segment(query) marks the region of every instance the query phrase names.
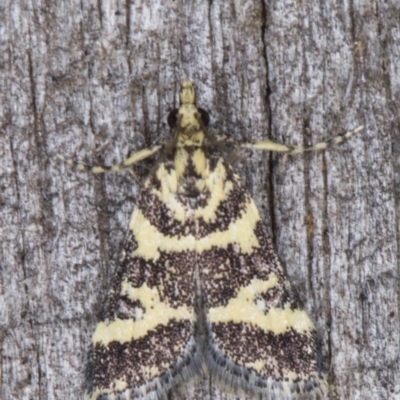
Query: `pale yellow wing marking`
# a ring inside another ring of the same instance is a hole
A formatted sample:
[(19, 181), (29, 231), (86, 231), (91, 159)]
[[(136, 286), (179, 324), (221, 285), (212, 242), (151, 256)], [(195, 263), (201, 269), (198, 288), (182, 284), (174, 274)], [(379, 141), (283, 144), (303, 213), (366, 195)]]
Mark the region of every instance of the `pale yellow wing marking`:
[(243, 143), (241, 147), (252, 149), (264, 150), (269, 151), (285, 153), (290, 154), (296, 154), (310, 151), (323, 150), (332, 145), (336, 145), (341, 143), (350, 138), (350, 137), (364, 129), (364, 126), (360, 126), (356, 128), (343, 134), (339, 135), (327, 140), (316, 144), (309, 147), (293, 146), (286, 145), (277, 143), (270, 140), (267, 140), (254, 143)]
[(226, 171), (222, 163), (219, 163), (214, 171), (205, 182), (205, 185), (208, 189), (210, 193), (210, 197), (207, 202), (207, 204), (203, 207), (196, 209), (195, 214), (195, 218), (198, 219), (203, 218), (206, 223), (214, 222), (217, 218), (216, 212), (220, 204), (227, 200), (228, 195), (232, 190), (234, 185), (232, 181), (226, 181)]
[[(117, 379), (112, 381), (109, 387), (105, 388), (95, 389), (91, 395), (85, 397), (85, 400), (97, 400), (102, 395), (108, 395), (108, 399), (113, 400), (120, 398), (116, 393), (120, 393), (124, 392), (124, 398), (131, 399), (138, 399), (138, 397), (131, 397), (131, 390), (128, 386), (128, 384), (125, 380)], [(141, 366), (141, 372), (149, 381), (153, 378), (160, 375), (162, 371), (168, 370), (169, 365), (163, 362), (162, 365), (149, 367), (147, 366)], [(141, 391), (142, 391), (142, 395), (139, 399), (146, 399), (146, 392), (144, 387)], [(134, 376), (136, 375), (137, 371), (132, 371)], [(126, 371), (127, 373), (130, 371)]]
[(251, 254), (255, 248), (259, 248), (259, 243), (254, 231), (257, 223), (260, 219), (257, 208), (252, 200), (248, 199), (243, 212), (240, 218), (230, 224), (226, 231), (213, 232), (197, 241), (193, 235), (181, 236), (182, 237), (165, 236), (154, 227), (147, 219), (139, 209), (134, 210), (130, 224), (130, 228), (133, 233), (138, 246), (132, 255), (137, 257), (141, 257), (146, 260), (156, 260), (159, 256), (159, 251), (167, 252), (178, 252), (195, 250), (199, 253), (209, 250), (213, 247), (226, 248), (230, 244), (235, 244), (240, 247), (240, 252), (244, 254)]
[(251, 368), (257, 371), (257, 372), (261, 372), (264, 368), (266, 364), (266, 362), (265, 361), (261, 359), (258, 359), (253, 362), (248, 362), (244, 363), (244, 366), (247, 368)]
[(97, 400), (99, 395), (109, 394), (112, 396), (114, 395), (115, 391), (119, 391), (121, 392), (127, 389), (129, 384), (125, 381), (120, 379), (115, 379), (111, 384), (109, 388), (106, 388), (96, 389), (91, 396), (87, 396), (86, 395), (85, 400)]
[(178, 182), (177, 175), (175, 169), (172, 169), (169, 173), (165, 168), (164, 164), (160, 164), (157, 170), (156, 175), (161, 183), (161, 191), (154, 189), (151, 192), (157, 196), (164, 204), (168, 203), (171, 197), (175, 196), (178, 188)]
[(203, 179), (207, 179), (209, 175), (208, 161), (202, 149), (197, 149), (193, 154), (192, 158), (195, 170)]
[[(193, 160), (197, 172), (204, 177), (198, 180), (198, 189), (203, 191), (206, 187), (211, 195), (204, 207), (196, 208), (194, 216), (196, 219), (203, 218), (206, 223), (215, 221), (217, 217), (216, 212), (219, 205), (226, 200), (230, 192), (233, 188), (233, 181), (226, 181), (226, 170), (223, 164), (223, 160), (220, 159), (215, 169), (210, 174), (207, 165), (207, 161), (202, 150), (195, 151)], [(175, 170), (167, 171), (162, 163), (156, 173), (157, 178), (161, 181), (161, 190), (156, 189), (152, 189), (152, 194), (158, 197), (171, 212), (173, 218), (181, 223), (185, 223), (188, 217), (187, 212), (183, 204), (177, 200), (176, 193), (178, 186), (178, 178)]]
[(181, 223), (185, 223), (187, 219), (187, 211), (182, 203), (177, 200), (176, 194), (178, 187), (178, 182), (177, 175), (175, 169), (170, 170), (170, 173), (165, 169), (164, 164), (161, 164), (158, 169), (156, 173), (157, 178), (161, 181), (161, 190), (153, 188), (151, 190), (152, 195), (156, 196), (171, 212), (171, 218), (175, 219)]
[(128, 342), (142, 338), (150, 331), (161, 325), (168, 325), (169, 321), (173, 319), (177, 321), (193, 319), (193, 312), (186, 306), (181, 306), (177, 308), (170, 307), (165, 301), (161, 301), (158, 292), (157, 288), (151, 289), (145, 284), (139, 288), (135, 288), (130, 285), (126, 279), (122, 282), (121, 295), (128, 295), (132, 301), (139, 300), (145, 311), (137, 316), (140, 318), (136, 320), (130, 319), (115, 319), (111, 321), (102, 321), (97, 324), (92, 340), (93, 344), (100, 343), (107, 346), (110, 342), (116, 341), (122, 343)]
[(278, 281), (278, 277), (271, 273), (268, 280), (253, 279), (249, 285), (241, 288), (235, 298), (230, 299), (227, 305), (209, 309), (209, 318), (212, 323), (246, 323), (261, 329), (266, 333), (271, 332), (277, 335), (281, 334), (291, 328), (300, 333), (305, 333), (310, 331), (313, 327), (313, 323), (304, 310), (294, 309), (288, 304), (283, 308), (271, 308), (265, 313), (265, 305), (261, 302), (257, 302), (256, 297), (258, 294), (265, 293), (276, 285)]
[(176, 178), (179, 182), (179, 180), (183, 175), (186, 169), (189, 158), (187, 151), (181, 148), (177, 148), (174, 160), (174, 173), (176, 174)]

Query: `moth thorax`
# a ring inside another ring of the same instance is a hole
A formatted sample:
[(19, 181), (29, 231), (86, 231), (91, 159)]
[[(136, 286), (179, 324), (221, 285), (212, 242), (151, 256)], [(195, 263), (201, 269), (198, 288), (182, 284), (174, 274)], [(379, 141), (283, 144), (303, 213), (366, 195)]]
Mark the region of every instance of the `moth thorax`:
[(200, 116), (198, 110), (196, 106), (192, 104), (186, 104), (181, 106), (179, 109), (179, 128), (184, 129), (192, 129), (199, 130), (201, 126), (200, 121)]

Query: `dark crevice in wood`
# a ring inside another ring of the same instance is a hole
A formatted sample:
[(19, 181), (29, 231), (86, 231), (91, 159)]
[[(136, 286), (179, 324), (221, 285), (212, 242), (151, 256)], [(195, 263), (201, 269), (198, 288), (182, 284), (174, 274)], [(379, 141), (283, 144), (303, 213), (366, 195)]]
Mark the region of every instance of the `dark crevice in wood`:
[[(324, 260), (324, 287), (323, 294), (324, 292), (323, 304), (327, 306), (323, 310), (325, 314), (326, 328), (327, 332), (326, 337), (326, 343), (327, 349), (325, 357), (325, 367), (327, 371), (333, 371), (330, 367), (332, 363), (332, 339), (331, 335), (332, 317), (332, 311), (330, 307), (332, 303), (330, 287), (331, 269), (332, 269), (331, 262), (331, 256), (330, 251), (331, 245), (330, 240), (328, 222), (329, 224), (328, 203), (328, 168), (325, 154), (321, 155), (322, 168), (323, 192), (324, 197), (323, 199), (322, 222), (322, 256)], [(334, 383), (334, 377), (331, 372), (328, 377), (328, 381)]]
[(100, 27), (103, 28), (103, 15), (102, 4), (102, 0), (97, 0), (97, 6), (99, 14), (99, 17)]
[[(126, 0), (125, 6), (125, 10), (126, 16), (125, 15), (126, 27), (126, 45), (127, 49), (129, 48), (130, 44), (130, 40), (131, 20), (131, 13), (130, 15), (131, 7), (131, 0)], [(129, 71), (129, 75), (131, 75), (132, 71), (131, 66), (129, 60), (128, 61)]]
[[(265, 38), (267, 34), (267, 9), (263, 0), (261, 0), (261, 17), (262, 21), (261, 26), (261, 39), (263, 46), (262, 54), (266, 69), (265, 84), (266, 90), (264, 95), (267, 117), (267, 135), (270, 139), (272, 130), (272, 123), (270, 99), (271, 91), (269, 81), (269, 69), (267, 51), (267, 44)], [(275, 162), (271, 153), (268, 156), (268, 163), (267, 193), (268, 206), (270, 225), (271, 240), (276, 248), (276, 226), (275, 203), (275, 193), (274, 180)]]

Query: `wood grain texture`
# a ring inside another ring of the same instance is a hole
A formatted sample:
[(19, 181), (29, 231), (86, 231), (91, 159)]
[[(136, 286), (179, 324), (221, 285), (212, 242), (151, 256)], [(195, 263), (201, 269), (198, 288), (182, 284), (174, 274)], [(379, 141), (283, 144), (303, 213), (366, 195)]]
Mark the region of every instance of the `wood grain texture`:
[[(87, 0), (79, 1), (2, 0), (0, 7), (0, 244), (1, 399), (81, 399), (85, 355), (92, 330), (103, 301), (139, 187), (127, 173), (97, 177), (73, 172), (56, 161), (56, 153), (93, 163), (113, 163), (169, 134), (165, 117), (176, 106), (179, 83), (185, 77), (197, 83), (199, 106), (211, 112), (211, 130), (241, 139), (258, 140), (268, 138), (297, 145), (310, 144), (364, 123), (366, 129), (341, 147), (322, 153), (289, 158), (283, 167), (279, 157), (255, 152), (243, 153), (244, 163), (237, 165), (250, 188), (273, 237), (278, 254), (317, 325), (331, 383), (336, 385), (333, 399), (400, 399), (399, 243), (400, 155), (399, 111), (400, 97), (400, 6), (397, 1), (355, 0), (348, 2), (306, 0), (236, 1)], [(193, 391), (193, 399), (228, 399), (203, 380)], [(136, 171), (143, 177), (151, 164), (144, 162)]]

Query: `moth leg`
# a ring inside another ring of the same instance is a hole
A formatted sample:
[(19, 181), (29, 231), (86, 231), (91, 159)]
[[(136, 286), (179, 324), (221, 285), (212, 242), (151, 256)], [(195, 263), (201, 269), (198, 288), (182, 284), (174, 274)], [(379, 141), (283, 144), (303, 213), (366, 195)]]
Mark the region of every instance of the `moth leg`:
[(142, 182), (134, 171), (133, 168), (129, 168), (128, 171), (134, 179), (139, 186), (143, 187), (143, 182)]
[(132, 168), (133, 165), (151, 156), (156, 153), (160, 150), (162, 146), (158, 145), (150, 148), (143, 149), (135, 153), (126, 159), (121, 163), (110, 166), (101, 165), (93, 166), (79, 163), (71, 159), (65, 158), (64, 156), (58, 155), (57, 156), (58, 159), (66, 163), (75, 169), (79, 171), (87, 171), (96, 174), (119, 171), (128, 169), (135, 179), (137, 180), (137, 177), (133, 171)]
[(359, 132), (364, 129), (363, 125), (356, 128), (343, 134), (338, 135), (327, 140), (307, 147), (286, 145), (267, 140), (254, 143), (243, 143), (241, 147), (252, 149), (264, 150), (283, 153), (286, 155), (291, 154), (297, 154), (305, 152), (312, 151), (324, 150), (331, 146), (336, 145), (342, 143), (347, 140), (355, 134)]

